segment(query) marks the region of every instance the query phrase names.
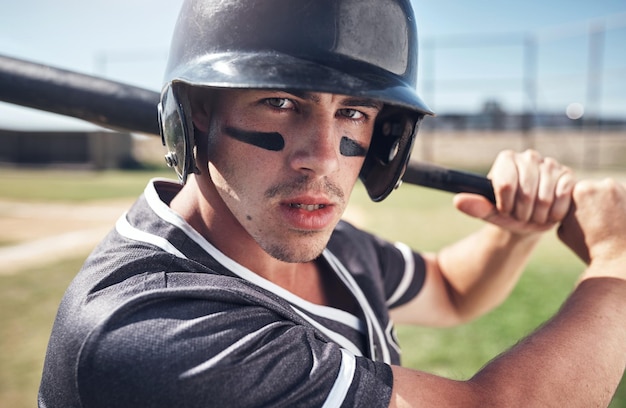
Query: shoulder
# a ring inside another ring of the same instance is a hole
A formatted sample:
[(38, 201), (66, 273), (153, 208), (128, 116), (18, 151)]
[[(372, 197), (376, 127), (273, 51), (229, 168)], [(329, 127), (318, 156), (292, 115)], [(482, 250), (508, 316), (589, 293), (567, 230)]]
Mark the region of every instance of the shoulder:
[[(202, 406), (208, 401), (217, 406), (268, 406), (283, 400), (287, 406), (322, 406), (335, 387), (343, 388), (347, 397), (359, 401), (362, 385), (352, 382), (359, 376), (382, 389), (390, 388), (389, 372), (378, 363), (366, 364), (325, 338), (316, 330), (302, 321), (288, 305), (238, 279), (216, 275), (181, 273), (172, 273), (165, 276), (167, 288), (157, 289), (162, 282), (145, 282), (149, 286), (155, 286), (140, 297), (135, 296), (115, 310), (90, 333), (82, 348), (77, 370), (77, 380), (82, 401), (88, 406), (115, 398), (117, 406), (131, 406), (138, 400), (144, 405), (157, 406)], [(346, 369), (352, 374), (348, 379), (339, 374)]]

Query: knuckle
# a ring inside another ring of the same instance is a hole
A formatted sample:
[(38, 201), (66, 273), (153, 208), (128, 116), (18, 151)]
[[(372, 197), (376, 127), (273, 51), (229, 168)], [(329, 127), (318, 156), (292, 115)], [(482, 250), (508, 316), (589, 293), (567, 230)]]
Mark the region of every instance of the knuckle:
[(565, 188), (561, 189), (557, 189), (554, 193), (554, 196), (555, 200), (563, 200), (568, 199), (571, 197), (572, 193), (572, 188)]
[(577, 182), (574, 186), (572, 193), (575, 199), (579, 199), (584, 196), (589, 194), (596, 189), (597, 182), (589, 180), (582, 180)]
[(531, 195), (524, 193), (518, 193), (516, 197), (516, 201), (520, 204), (525, 207), (534, 203), (532, 202), (536, 200)]
[(563, 174), (568, 176), (573, 177), (575, 174), (574, 170), (568, 166), (564, 165), (561, 165), (561, 169), (563, 172)]
[(536, 201), (535, 202), (535, 209), (541, 210), (545, 210), (549, 209), (552, 205), (553, 204), (553, 200), (545, 197), (538, 197)]
[(619, 184), (615, 179), (611, 178), (605, 178), (601, 183), (603, 186), (604, 187), (612, 190), (613, 189), (617, 189)]
[(533, 149), (527, 149), (522, 153), (522, 157), (526, 160), (527, 160), (531, 162), (541, 162), (543, 159), (542, 155), (537, 151)]
[(497, 156), (497, 159), (501, 159), (508, 160), (512, 159), (515, 157), (515, 153), (513, 150), (509, 149), (505, 149), (505, 150), (500, 151)]
[(563, 167), (558, 161), (551, 157), (545, 157), (541, 163), (541, 167), (545, 170), (549, 172), (551, 172), (557, 170), (563, 171)]
[(580, 180), (575, 184), (573, 189), (572, 194), (575, 200), (579, 200), (583, 197), (592, 195), (595, 192), (606, 187), (605, 186), (609, 187), (610, 179), (606, 179), (602, 181), (586, 180)]
[(494, 184), (494, 188), (502, 195), (506, 196), (510, 196), (515, 193), (516, 189), (516, 186), (511, 182), (498, 179), (494, 179), (493, 182)]

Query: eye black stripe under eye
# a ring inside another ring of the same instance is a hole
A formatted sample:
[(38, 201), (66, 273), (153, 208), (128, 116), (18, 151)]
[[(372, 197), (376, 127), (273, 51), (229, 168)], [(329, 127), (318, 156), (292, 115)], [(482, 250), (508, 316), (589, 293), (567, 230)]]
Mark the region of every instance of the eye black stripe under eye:
[(343, 156), (352, 157), (365, 157), (367, 153), (367, 149), (355, 141), (343, 135), (340, 142), (340, 152)]
[[(271, 151), (281, 151), (284, 147), (285, 144), (284, 139), (280, 133), (276, 132), (259, 132), (247, 131), (231, 127), (225, 128), (225, 133), (231, 137), (242, 142), (256, 146)], [(365, 157), (368, 150), (355, 141), (343, 135), (340, 142), (340, 152), (343, 156), (350, 157)]]
[(285, 144), (284, 139), (280, 133), (274, 132), (261, 132), (247, 131), (231, 127), (226, 127), (224, 131), (227, 135), (239, 141), (272, 151), (281, 151), (284, 147)]

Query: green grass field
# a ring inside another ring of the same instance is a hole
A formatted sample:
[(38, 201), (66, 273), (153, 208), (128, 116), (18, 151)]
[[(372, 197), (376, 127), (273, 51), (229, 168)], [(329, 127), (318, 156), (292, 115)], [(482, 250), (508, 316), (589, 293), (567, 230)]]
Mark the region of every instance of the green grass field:
[[(552, 234), (546, 236), (514, 293), (501, 307), (473, 323), (451, 329), (437, 329), (398, 327), (398, 334), (403, 350), (404, 365), (458, 379), (468, 378), (486, 363), (534, 329), (554, 313), (571, 290), (583, 266)], [(58, 304), (65, 288), (80, 266), (86, 254), (76, 254), (72, 258), (34, 270), (27, 270), (11, 275), (0, 275), (0, 407), (22, 408), (36, 406), (36, 396), (47, 340)], [(401, 240), (418, 249), (433, 250), (464, 235), (478, 227), (480, 223), (456, 212), (451, 205), (451, 195), (413, 186), (404, 186), (383, 203), (370, 203), (362, 187), (358, 184), (351, 205), (351, 213), (361, 226), (392, 240)], [(139, 194), (150, 177), (166, 175), (171, 178), (171, 173), (113, 172), (12, 171), (3, 169), (0, 179), (1, 198), (21, 201), (43, 201), (86, 202), (108, 198), (133, 197)], [(626, 407), (626, 386), (621, 386), (612, 407)]]

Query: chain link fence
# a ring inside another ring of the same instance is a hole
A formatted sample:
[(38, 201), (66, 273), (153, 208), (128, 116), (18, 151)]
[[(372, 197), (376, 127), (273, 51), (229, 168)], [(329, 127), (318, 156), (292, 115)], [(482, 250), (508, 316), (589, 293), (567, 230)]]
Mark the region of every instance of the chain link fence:
[(626, 42), (626, 13), (584, 23), (555, 27), (535, 32), (492, 35), (460, 35), (422, 39), (420, 60), (420, 93), (438, 116), (424, 121), (414, 156), (419, 159), (475, 167), (487, 166), (502, 148), (520, 149), (535, 148), (576, 168), (588, 170), (626, 170), (626, 54), (623, 47)]

